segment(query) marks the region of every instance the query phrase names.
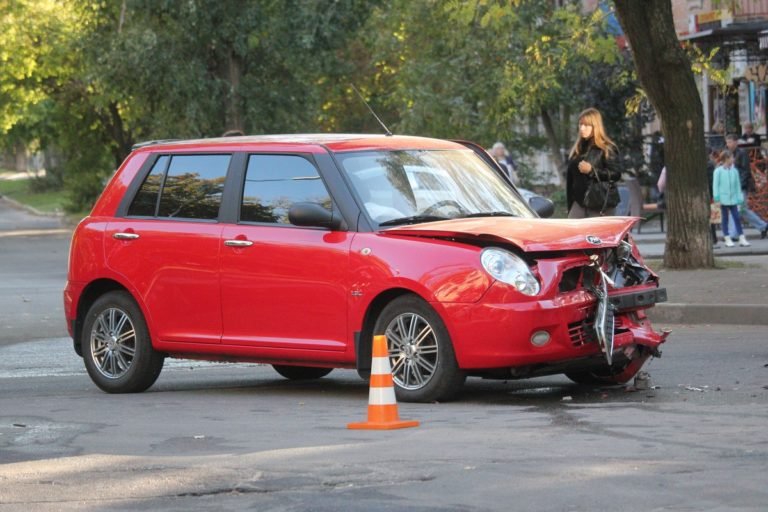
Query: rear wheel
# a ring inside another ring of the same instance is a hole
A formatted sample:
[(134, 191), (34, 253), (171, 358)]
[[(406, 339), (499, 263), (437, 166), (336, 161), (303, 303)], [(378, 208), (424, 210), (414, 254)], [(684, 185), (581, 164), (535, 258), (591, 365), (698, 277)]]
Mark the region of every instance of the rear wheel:
[(111, 393), (129, 393), (145, 391), (157, 380), (164, 363), (164, 355), (153, 349), (145, 320), (137, 304), (128, 293), (121, 291), (114, 291), (105, 294), (94, 302), (86, 315), (81, 338), (81, 347), (87, 372), (95, 384), (104, 391)]
[(284, 377), (291, 380), (309, 380), (321, 378), (329, 374), (333, 370), (332, 368), (310, 367), (299, 366), (279, 365), (273, 365), (274, 370), (279, 374)]
[(410, 402), (425, 402), (449, 400), (459, 391), (467, 377), (458, 367), (449, 334), (438, 314), (425, 301), (413, 296), (403, 296), (394, 300), (383, 309), (374, 326), (374, 336), (383, 334), (387, 337), (388, 351), (396, 395), (399, 400)]

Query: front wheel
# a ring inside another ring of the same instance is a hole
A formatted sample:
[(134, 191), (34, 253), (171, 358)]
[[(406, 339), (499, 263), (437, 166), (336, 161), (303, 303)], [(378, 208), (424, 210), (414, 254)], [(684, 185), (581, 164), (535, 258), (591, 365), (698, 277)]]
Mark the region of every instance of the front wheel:
[(81, 347), (87, 372), (95, 384), (104, 391), (111, 393), (131, 393), (144, 391), (156, 381), (164, 365), (164, 355), (153, 349), (145, 320), (137, 304), (128, 293), (121, 291), (113, 291), (102, 296), (93, 303), (85, 318), (81, 339)]
[(463, 384), (466, 376), (458, 367), (449, 334), (438, 314), (425, 301), (413, 296), (401, 296), (390, 303), (383, 309), (374, 326), (374, 335), (386, 335), (389, 357), (397, 399), (408, 402), (425, 402), (449, 400), (459, 391)]

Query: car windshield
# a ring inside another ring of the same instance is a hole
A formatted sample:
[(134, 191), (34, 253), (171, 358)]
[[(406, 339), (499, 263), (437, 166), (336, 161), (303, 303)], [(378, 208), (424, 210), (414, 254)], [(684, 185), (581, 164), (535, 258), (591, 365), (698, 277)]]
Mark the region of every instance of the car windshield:
[(434, 150), (372, 151), (337, 154), (343, 170), (371, 219), (381, 225), (394, 225), (456, 218), (490, 216), (535, 217), (531, 210), (506, 181), (470, 149), (464, 150)]

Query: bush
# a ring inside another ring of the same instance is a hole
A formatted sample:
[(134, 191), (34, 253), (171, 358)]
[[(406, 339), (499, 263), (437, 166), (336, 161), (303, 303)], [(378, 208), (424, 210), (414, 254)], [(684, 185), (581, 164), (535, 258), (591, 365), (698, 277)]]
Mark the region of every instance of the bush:
[(85, 143), (77, 147), (77, 152), (66, 157), (64, 182), (70, 199), (65, 206), (66, 211), (71, 213), (89, 211), (102, 191), (105, 184), (113, 169), (113, 157), (104, 144), (89, 144)]

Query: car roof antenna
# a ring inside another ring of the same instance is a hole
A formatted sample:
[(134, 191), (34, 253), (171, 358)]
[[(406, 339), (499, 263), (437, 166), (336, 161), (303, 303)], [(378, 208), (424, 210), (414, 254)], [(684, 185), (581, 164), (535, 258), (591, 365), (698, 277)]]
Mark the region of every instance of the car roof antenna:
[(387, 136), (392, 136), (392, 133), (383, 122), (377, 115), (368, 103), (363, 96), (355, 86), (354, 84), (350, 83), (350, 85), (368, 109), (384, 130)]

